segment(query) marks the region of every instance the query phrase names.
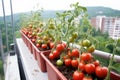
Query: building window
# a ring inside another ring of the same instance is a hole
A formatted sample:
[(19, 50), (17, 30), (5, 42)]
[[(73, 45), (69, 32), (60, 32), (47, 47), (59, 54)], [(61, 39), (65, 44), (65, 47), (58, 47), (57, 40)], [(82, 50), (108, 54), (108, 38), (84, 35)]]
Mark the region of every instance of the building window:
[(114, 37), (117, 37), (117, 35), (114, 35)]
[(116, 27), (115, 30), (118, 30), (118, 27)]

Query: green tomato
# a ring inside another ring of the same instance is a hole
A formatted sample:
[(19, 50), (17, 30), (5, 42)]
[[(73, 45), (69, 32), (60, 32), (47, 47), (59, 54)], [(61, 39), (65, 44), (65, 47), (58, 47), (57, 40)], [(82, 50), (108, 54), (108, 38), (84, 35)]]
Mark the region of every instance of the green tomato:
[(74, 38), (73, 37), (69, 37), (69, 42), (74, 42)]
[(63, 61), (59, 59), (59, 61), (58, 59), (56, 63), (58, 66), (62, 66), (63, 65)]
[(33, 36), (36, 35), (36, 32), (33, 32), (32, 34)]
[(92, 53), (93, 52), (95, 51), (95, 46), (94, 45), (90, 45), (92, 46), (88, 47), (88, 52)]
[(55, 25), (51, 23), (49, 27), (49, 29), (55, 29)]
[(73, 38), (77, 38), (78, 36), (78, 32), (74, 32), (72, 35)]
[(42, 42), (39, 38), (37, 41), (38, 44), (41, 44)]
[(89, 47), (91, 44), (89, 40), (87, 39), (86, 39), (82, 41), (82, 46), (87, 47)]
[(41, 33), (37, 33), (38, 36), (41, 37)]

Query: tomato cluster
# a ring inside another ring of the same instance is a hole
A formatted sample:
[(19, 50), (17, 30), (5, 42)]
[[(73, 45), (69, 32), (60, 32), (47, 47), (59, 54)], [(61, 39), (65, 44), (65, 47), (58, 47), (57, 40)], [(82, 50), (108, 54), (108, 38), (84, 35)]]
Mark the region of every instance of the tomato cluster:
[(32, 25), (28, 25), (28, 27), (25, 27), (21, 29), (22, 31), (32, 42), (39, 50), (47, 50), (52, 49), (54, 45), (53, 41), (47, 34), (41, 35), (41, 29), (38, 27), (33, 27)]
[(63, 52), (66, 47), (66, 44), (61, 42), (59, 42), (56, 46), (55, 45), (53, 50), (49, 55), (49, 59), (53, 60), (54, 59), (60, 57), (60, 55), (62, 52), (62, 50)]
[[(47, 32), (43, 34), (42, 33), (40, 28), (33, 27), (32, 25), (28, 25), (28, 27), (22, 28), (22, 32), (30, 39), (39, 50), (46, 50), (51, 49), (51, 53), (49, 54), (49, 58), (50, 60), (59, 59), (56, 61), (56, 65), (59, 66), (65, 65), (67, 67), (65, 68), (70, 67), (74, 67), (76, 69), (73, 73), (73, 75), (71, 75), (73, 80), (92, 80), (96, 77), (97, 78), (104, 79), (106, 77), (108, 70), (106, 67), (102, 66), (101, 65), (99, 61), (94, 59), (93, 55), (92, 54), (93, 51), (94, 53), (95, 47), (91, 42), (90, 40), (86, 39), (85, 39), (81, 41), (80, 40), (80, 44), (81, 48), (80, 49), (72, 47), (69, 46), (69, 44), (65, 44), (67, 43), (61, 41), (53, 43), (53, 38), (49, 37), (51, 36), (47, 34)], [(73, 42), (78, 36), (78, 34), (76, 31), (74, 34), (73, 32), (71, 39), (70, 37), (69, 42)], [(50, 25), (53, 27), (49, 27), (50, 29), (56, 26)], [(94, 78), (93, 76), (94, 74)]]
[(71, 76), (73, 76), (73, 80), (95, 80), (93, 79), (98, 78), (102, 80), (106, 77), (108, 70), (108, 69), (100, 64), (99, 60), (95, 60), (95, 59), (91, 52), (92, 52), (96, 49), (94, 48), (96, 47), (92, 48), (93, 49), (89, 51), (88, 48), (94, 45), (90, 43), (89, 40), (85, 40), (84, 42), (83, 40), (82, 47), (88, 47), (84, 49), (86, 49), (86, 51), (80, 51), (80, 49), (75, 48), (71, 48), (67, 46), (67, 44), (62, 43), (64, 42), (59, 43), (55, 46), (53, 50), (49, 55), (49, 59), (51, 60), (58, 59), (56, 62), (56, 65), (62, 67), (62, 65), (65, 65), (67, 69), (67, 67), (72, 67), (76, 68), (76, 69)]
[[(77, 69), (73, 74), (73, 80), (90, 80), (88, 79), (93, 80), (94, 80), (94, 77), (91, 75), (95, 75), (94, 76), (101, 79), (102, 80), (107, 76), (108, 69), (106, 68), (108, 67), (101, 66), (100, 62), (99, 61), (94, 59), (91, 53), (85, 52), (81, 54), (80, 58), (80, 62), (78, 64), (78, 70)], [(81, 74), (81, 73), (85, 75), (84, 76), (82, 79), (78, 77), (78, 74), (77, 76), (75, 72), (78, 71), (78, 73)], [(86, 77), (87, 75), (88, 77), (89, 78)]]
[[(38, 28), (33, 28), (32, 25), (29, 25), (29, 27), (23, 28), (22, 31), (35, 45), (38, 49), (43, 50), (52, 49), (51, 53), (49, 54), (49, 58), (50, 60), (59, 59), (56, 61), (56, 65), (59, 66), (65, 65), (67, 69), (67, 67), (72, 67), (76, 68), (76, 69), (71, 76), (73, 76), (73, 80), (92, 80), (94, 79), (93, 75), (98, 78), (103, 79), (106, 77), (108, 69), (106, 67), (102, 66), (101, 65), (99, 61), (94, 59), (93, 54), (92, 56), (92, 52), (94, 52), (95, 48), (95, 46), (87, 39), (81, 41), (80, 43), (81, 49), (73, 48), (72, 46), (72, 48), (65, 43), (61, 41), (56, 43), (57, 44), (53, 43), (53, 40), (47, 35), (41, 35), (41, 30)], [(73, 37), (76, 38), (78, 34), (76, 33), (72, 34)]]

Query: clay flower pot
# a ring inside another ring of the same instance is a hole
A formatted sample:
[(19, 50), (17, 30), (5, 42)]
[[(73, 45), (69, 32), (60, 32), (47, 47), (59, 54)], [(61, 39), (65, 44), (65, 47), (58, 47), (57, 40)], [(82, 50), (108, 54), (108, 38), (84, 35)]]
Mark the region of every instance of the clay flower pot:
[(46, 66), (48, 75), (48, 79), (51, 80), (67, 80), (67, 78), (54, 66), (46, 56), (49, 55), (50, 52), (43, 52), (45, 53), (41, 53), (41, 57), (44, 59)]
[(31, 51), (32, 52), (35, 59), (36, 60), (37, 60), (38, 65), (40, 69), (42, 72), (46, 72), (47, 71), (45, 65), (46, 67), (45, 62), (41, 56), (40, 54), (43, 54), (47, 52), (50, 53), (52, 51), (48, 50), (42, 51), (37, 48), (34, 44), (34, 42), (33, 44), (31, 40), (29, 40), (30, 44), (28, 42), (28, 47)]
[(21, 31), (20, 30), (21, 36), (21, 37), (26, 45), (29, 49), (32, 54), (32, 43), (30, 39)]
[[(45, 52), (40, 54), (43, 59), (44, 59), (47, 70), (48, 75), (48, 79), (51, 80), (67, 80), (67, 78), (55, 67), (57, 66), (54, 66), (46, 56), (47, 56), (51, 53), (49, 52)], [(111, 80), (120, 80), (120, 74), (118, 74), (114, 72), (111, 71), (110, 76)]]
[(31, 38), (30, 40), (27, 36), (27, 44), (29, 49), (31, 53), (33, 53), (32, 48), (33, 45), (32, 44)]
[(36, 61), (37, 59), (37, 52), (40, 53), (40, 52), (36, 46), (35, 47), (34, 43), (32, 43), (32, 49), (33, 55)]
[(51, 51), (51, 50), (42, 51), (36, 50), (36, 56), (39, 67), (42, 72), (47, 72), (46, 67), (45, 61), (41, 56), (41, 54), (48, 53), (52, 52)]
[(20, 30), (21, 37), (26, 45), (27, 47), (27, 36)]
[(112, 80), (120, 80), (120, 74), (118, 74), (114, 72), (111, 71), (110, 76)]
[(38, 65), (40, 69), (42, 72), (46, 72), (47, 71), (45, 65), (46, 67), (45, 62), (43, 59), (43, 57), (42, 59), (40, 54), (46, 52), (50, 52), (50, 50), (42, 51), (39, 50), (34, 44), (35, 43), (31, 43), (33, 42), (21, 31), (20, 30), (21, 37), (26, 45), (29, 49), (32, 54), (33, 52), (33, 55), (35, 59), (36, 60), (37, 60)]

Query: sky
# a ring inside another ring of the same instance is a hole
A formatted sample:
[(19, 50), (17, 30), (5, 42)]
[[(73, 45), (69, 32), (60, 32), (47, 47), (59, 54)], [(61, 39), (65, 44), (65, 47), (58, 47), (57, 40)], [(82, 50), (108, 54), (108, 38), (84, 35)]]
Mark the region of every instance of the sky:
[[(88, 7), (89, 6), (98, 6), (111, 7), (109, 8), (120, 10), (120, 3), (119, 5), (120, 1), (118, 0), (12, 0), (13, 12), (14, 13), (27, 12), (29, 11), (43, 8), (45, 10), (63, 10), (70, 9), (70, 4), (73, 3), (80, 2), (78, 3), (82, 6)], [(6, 15), (10, 15), (11, 11), (10, 13), (10, 0), (3, 0), (4, 2), (5, 9), (5, 13)], [(2, 0), (0, 0), (0, 16), (3, 16), (2, 5)]]

